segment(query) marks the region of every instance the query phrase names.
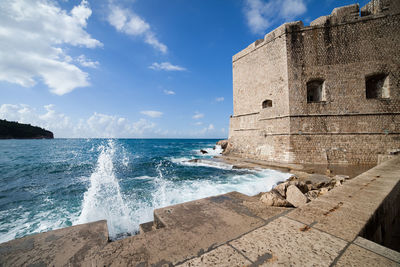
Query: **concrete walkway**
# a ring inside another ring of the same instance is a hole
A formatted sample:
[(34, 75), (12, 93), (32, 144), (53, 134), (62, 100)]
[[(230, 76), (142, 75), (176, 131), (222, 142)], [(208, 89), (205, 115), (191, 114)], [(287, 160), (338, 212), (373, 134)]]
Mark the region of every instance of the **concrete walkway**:
[(141, 234), (112, 242), (107, 241), (108, 233), (105, 221), (81, 225), (26, 237), (0, 244), (0, 266), (172, 266), (267, 266), (271, 265), (326, 266), (400, 266), (400, 253), (377, 244), (371, 240), (384, 244), (397, 245), (390, 234), (399, 226), (395, 219), (399, 218), (400, 188), (400, 156), (378, 166), (360, 175), (313, 201), (297, 209), (272, 207), (266, 207), (255, 197), (251, 197), (235, 192), (185, 203), (156, 210), (154, 214), (154, 221), (143, 225)]

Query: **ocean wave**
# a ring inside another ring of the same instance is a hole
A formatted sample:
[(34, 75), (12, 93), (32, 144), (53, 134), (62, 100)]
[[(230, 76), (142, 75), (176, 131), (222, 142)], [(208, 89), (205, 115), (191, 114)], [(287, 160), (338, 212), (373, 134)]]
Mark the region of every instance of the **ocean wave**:
[[(139, 229), (139, 224), (153, 220), (154, 209), (211, 196), (237, 191), (249, 195), (255, 195), (262, 191), (268, 191), (277, 183), (286, 179), (291, 175), (271, 170), (232, 169), (232, 165), (199, 154), (195, 148), (206, 147), (210, 152), (214, 151), (209, 141), (203, 144), (188, 142), (183, 148), (181, 143), (169, 151), (159, 152), (146, 144), (142, 146), (124, 141), (114, 140), (94, 140), (79, 152), (83, 154), (71, 161), (71, 167), (64, 168), (64, 173), (50, 173), (49, 169), (37, 171), (28, 169), (26, 175), (19, 177), (20, 181), (14, 181), (15, 185), (8, 182), (5, 178), (0, 181), (5, 187), (0, 191), (9, 198), (0, 200), (10, 208), (0, 211), (0, 243), (26, 235), (99, 220), (107, 220), (110, 237), (114, 239), (137, 233)], [(20, 194), (29, 193), (15, 202), (9, 202), (15, 198), (16, 193)], [(27, 180), (23, 177), (35, 172), (35, 180)], [(49, 162), (47, 157), (42, 161), (60, 167), (58, 163)], [(84, 141), (74, 140), (76, 149)], [(68, 155), (60, 150), (58, 156)], [(25, 191), (24, 186), (30, 186), (33, 181), (32, 187)], [(33, 164), (27, 165), (30, 169)], [(69, 148), (69, 142), (65, 147)], [(26, 169), (22, 163), (22, 168)]]
[(221, 169), (226, 170), (232, 170), (234, 166), (223, 162), (210, 159), (199, 159), (194, 157), (188, 158), (190, 157), (179, 157), (177, 158), (170, 158), (170, 161), (176, 164), (183, 165), (183, 166), (200, 167), (205, 167)]
[(90, 185), (84, 196), (81, 213), (76, 223), (80, 224), (104, 219), (108, 220), (107, 221), (110, 236), (116, 236), (121, 233), (129, 233), (135, 231), (135, 227), (132, 225), (131, 218), (131, 214), (132, 212), (126, 204), (121, 193), (120, 187), (114, 171), (113, 157), (116, 151), (114, 140), (109, 140), (107, 144), (100, 146), (100, 153), (95, 171), (90, 175)]

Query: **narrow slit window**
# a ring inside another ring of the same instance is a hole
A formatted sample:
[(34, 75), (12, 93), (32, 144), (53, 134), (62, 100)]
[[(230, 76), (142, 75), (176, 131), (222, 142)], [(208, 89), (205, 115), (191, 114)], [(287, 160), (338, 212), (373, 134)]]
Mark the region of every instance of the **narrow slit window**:
[(389, 77), (386, 75), (381, 73), (381, 74), (372, 75), (366, 77), (366, 98), (369, 99), (382, 99), (388, 98), (390, 97), (389, 82)]
[(272, 107), (272, 100), (265, 100), (264, 102), (263, 100), (262, 107), (263, 109)]
[(324, 80), (323, 80), (317, 79), (319, 80), (313, 80), (308, 82), (307, 85), (307, 101), (308, 103), (319, 102), (324, 102), (325, 100), (325, 84)]

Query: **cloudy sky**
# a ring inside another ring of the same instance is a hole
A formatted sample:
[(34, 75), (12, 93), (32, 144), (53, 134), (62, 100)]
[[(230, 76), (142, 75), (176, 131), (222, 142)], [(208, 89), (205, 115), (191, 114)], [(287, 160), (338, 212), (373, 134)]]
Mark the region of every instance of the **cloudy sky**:
[[(0, 0), (0, 118), (41, 126), (54, 132), (56, 137), (77, 137), (220, 138), (228, 137), (229, 117), (232, 113), (232, 80), (231, 59), (233, 55), (284, 22), (301, 19), (306, 24), (319, 16), (329, 14), (334, 7), (351, 4), (355, 1), (313, 0), (111, 0)], [(359, 1), (362, 6), (368, 1)]]

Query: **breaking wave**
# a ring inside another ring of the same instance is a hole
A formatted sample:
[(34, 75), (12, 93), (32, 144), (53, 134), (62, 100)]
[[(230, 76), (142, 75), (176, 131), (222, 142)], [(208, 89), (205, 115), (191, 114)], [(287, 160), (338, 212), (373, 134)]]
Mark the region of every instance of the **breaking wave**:
[[(109, 140), (107, 145), (101, 145), (99, 148), (101, 152), (98, 158), (95, 170), (90, 177), (90, 185), (84, 196), (81, 213), (77, 222), (77, 224), (106, 219), (108, 226), (110, 236), (114, 237), (121, 233), (129, 233), (134, 231), (134, 230), (131, 220), (131, 211), (124, 201), (119, 184), (114, 172), (114, 167), (113, 160), (116, 148), (113, 140)], [(123, 164), (126, 165), (126, 158), (123, 158)]]
[[(271, 170), (257, 170), (233, 169), (231, 165), (210, 158), (214, 155), (218, 155), (221, 151), (220, 147), (213, 148), (213, 141), (171, 140), (97, 140), (93, 139), (73, 140), (54, 140), (58, 146), (50, 144), (48, 148), (42, 147), (44, 143), (36, 148), (39, 154), (10, 167), (10, 171), (0, 178), (0, 192), (4, 197), (0, 199), (0, 243), (27, 235), (93, 221), (106, 220), (111, 240), (138, 233), (140, 223), (152, 221), (154, 209), (211, 196), (236, 191), (249, 195), (255, 195), (262, 191), (268, 191), (277, 183), (288, 178), (289, 174)], [(14, 142), (10, 153), (26, 154), (25, 143), (16, 150)], [(207, 154), (199, 154), (199, 147), (206, 147)], [(21, 174), (17, 184), (14, 170), (18, 170)], [(49, 158), (46, 148), (56, 155)], [(15, 196), (20, 197), (16, 202)], [(27, 164), (32, 164), (26, 169)]]

